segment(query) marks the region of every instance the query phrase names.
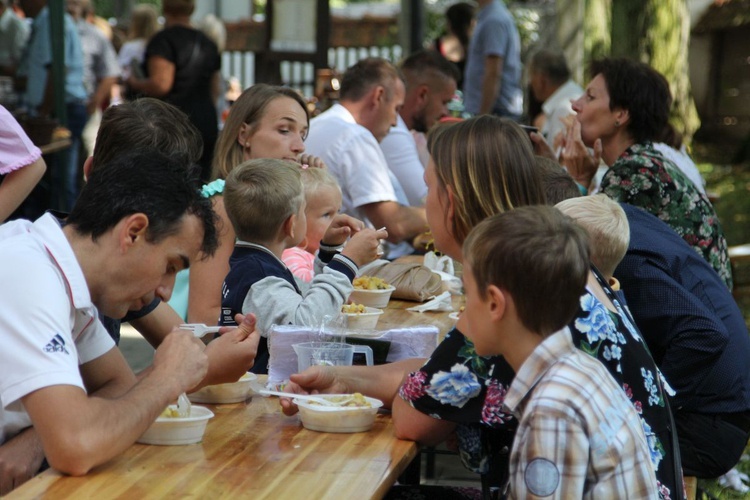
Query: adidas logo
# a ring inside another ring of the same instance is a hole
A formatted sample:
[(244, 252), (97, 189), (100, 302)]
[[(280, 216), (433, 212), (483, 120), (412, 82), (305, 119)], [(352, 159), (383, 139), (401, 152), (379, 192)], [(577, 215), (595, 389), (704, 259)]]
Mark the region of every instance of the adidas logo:
[(69, 351), (67, 350), (64, 338), (60, 334), (56, 334), (49, 343), (42, 349), (46, 352), (64, 352), (65, 354), (69, 354)]

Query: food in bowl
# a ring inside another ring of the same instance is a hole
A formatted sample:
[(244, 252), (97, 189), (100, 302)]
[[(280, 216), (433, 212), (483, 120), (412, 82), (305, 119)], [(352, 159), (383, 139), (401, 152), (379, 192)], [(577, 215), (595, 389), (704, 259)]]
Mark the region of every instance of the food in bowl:
[(386, 290), (390, 285), (382, 279), (378, 277), (373, 277), (366, 275), (362, 275), (354, 279), (352, 283), (355, 289), (362, 290)]
[(378, 409), (384, 404), (379, 400), (356, 394), (350, 395), (327, 396), (323, 394), (317, 396), (327, 398), (350, 398), (358, 405), (327, 406), (312, 402), (296, 399), (292, 400), (298, 407), (302, 423), (305, 428), (314, 431), (336, 433), (347, 433), (364, 432), (372, 429)]
[(351, 302), (374, 308), (382, 308), (386, 307), (394, 289), (396, 288), (379, 278), (364, 275), (354, 279), (353, 284), (354, 288), (351, 293), (349, 298)]
[(383, 313), (384, 310), (372, 307), (368, 307), (360, 304), (352, 304), (358, 307), (348, 308), (353, 312), (347, 312), (347, 305), (342, 307), (342, 313), (347, 319), (347, 329), (352, 330), (374, 330), (380, 317)]
[(362, 304), (350, 303), (352, 304), (346, 304), (342, 305), (341, 312), (345, 314), (360, 314), (365, 312), (366, 308), (367, 307)]
[(192, 406), (190, 414), (188, 417), (173, 416), (171, 412), (166, 416), (161, 415), (137, 441), (142, 444), (163, 445), (185, 445), (199, 443), (202, 439), (209, 419), (215, 415), (207, 408), (200, 406)]
[(257, 375), (250, 373), (246, 373), (237, 381), (233, 383), (217, 384), (204, 387), (197, 391), (187, 395), (191, 402), (209, 404), (227, 404), (241, 402), (245, 401), (252, 396), (254, 382), (257, 381)]
[[(354, 393), (350, 395), (344, 395), (326, 396), (322, 398), (338, 407), (364, 407), (369, 408), (373, 406), (367, 398), (360, 393)], [(309, 403), (315, 405), (321, 405), (321, 403), (313, 400), (309, 400)]]

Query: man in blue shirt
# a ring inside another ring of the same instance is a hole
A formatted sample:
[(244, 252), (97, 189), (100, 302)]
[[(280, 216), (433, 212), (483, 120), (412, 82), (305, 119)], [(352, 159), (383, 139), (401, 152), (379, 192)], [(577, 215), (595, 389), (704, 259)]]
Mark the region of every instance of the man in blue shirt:
[(730, 292), (710, 265), (678, 235), (656, 217), (630, 205), (622, 204), (631, 227), (631, 238), (627, 253), (615, 271), (635, 320), (645, 339), (658, 366), (676, 393), (671, 402), (677, 428), (684, 474), (706, 478), (720, 476), (732, 468), (740, 458), (750, 435), (750, 339), (743, 317)]
[[(66, 13), (64, 19), (65, 101), (68, 120), (67, 126), (71, 132), (71, 143), (63, 168), (52, 168), (54, 185), (62, 190), (58, 208), (70, 212), (78, 194), (78, 184), (82, 176), (82, 162), (79, 162), (79, 152), (82, 131), (87, 119), (86, 108), (87, 94), (83, 84), (83, 55), (79, 36), (72, 18)], [(46, 0), (22, 0), (21, 5), (27, 16), (34, 19), (30, 38), (18, 74), (26, 78), (26, 86), (24, 101), (33, 116), (49, 116), (53, 108), (53, 98), (51, 73), (52, 51), (50, 36), (50, 18)]]
[(522, 69), (520, 58), (520, 38), (513, 17), (501, 0), (478, 0), (479, 9), (477, 15), (477, 22), (469, 46), (465, 71), (464, 89), (466, 110), (475, 115), (489, 113), (516, 119), (521, 117), (523, 103), (523, 96), (520, 84)]

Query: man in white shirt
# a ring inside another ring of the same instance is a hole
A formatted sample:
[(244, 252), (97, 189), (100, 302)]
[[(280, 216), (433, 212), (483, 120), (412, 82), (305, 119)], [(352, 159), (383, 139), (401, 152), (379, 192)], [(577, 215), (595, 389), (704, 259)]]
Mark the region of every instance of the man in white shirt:
[(570, 79), (570, 72), (564, 56), (561, 52), (544, 49), (540, 49), (532, 57), (529, 69), (529, 82), (535, 98), (542, 103), (542, 110), (545, 116), (545, 120), (540, 132), (549, 145), (555, 148), (555, 139), (558, 134), (565, 133), (566, 129), (562, 119), (575, 114), (571, 106), (571, 99), (578, 99), (584, 92), (580, 85)]
[(405, 59), (400, 66), (405, 82), (405, 99), (398, 116), (396, 126), (391, 128), (388, 134), (380, 144), (389, 168), (398, 180), (411, 206), (423, 206), (427, 192), (427, 188), (423, 178), (425, 165), (421, 162), (413, 133), (425, 133), (441, 118), (448, 115), (447, 105), (451, 100), (457, 89), (457, 82), (459, 75), (457, 67), (437, 52), (429, 50), (416, 52)]
[(204, 346), (188, 331), (175, 331), (167, 335), (155, 353), (153, 364), (138, 381), (97, 317), (98, 310), (112, 317), (123, 317), (130, 309), (139, 309), (157, 297), (168, 301), (176, 272), (188, 266), (191, 260), (212, 254), (217, 244), (215, 217), (210, 202), (199, 194), (197, 171), (151, 147), (114, 158), (94, 171), (65, 222), (48, 213), (35, 222), (13, 221), (0, 227), (0, 337), (0, 436), (0, 495), (8, 492), (37, 471), (43, 455), (53, 468), (67, 474), (82, 475), (125, 450), (142, 434), (170, 402), (199, 383), (208, 370)]
[(323, 159), (341, 187), (343, 197), (342, 212), (367, 221), (375, 228), (385, 227), (388, 231), (388, 242), (395, 243), (408, 241), (426, 229), (425, 209), (406, 206), (399, 203), (384, 155), (378, 144), (396, 123), (399, 108), (403, 104), (405, 89), (397, 69), (389, 62), (380, 58), (367, 58), (358, 62), (347, 70), (342, 78), (339, 103), (311, 121), (310, 132), (305, 143), (307, 152)]

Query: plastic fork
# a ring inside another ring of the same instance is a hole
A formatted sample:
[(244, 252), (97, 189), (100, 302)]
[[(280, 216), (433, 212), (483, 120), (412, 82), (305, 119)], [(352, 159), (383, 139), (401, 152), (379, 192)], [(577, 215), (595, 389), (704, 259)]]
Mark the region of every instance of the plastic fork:
[[(331, 401), (323, 397), (313, 395), (309, 395), (290, 393), (263, 389), (257, 392), (263, 395), (286, 397), (292, 399), (297, 399), (315, 402), (324, 406), (336, 407), (344, 404), (352, 400), (353, 398), (346, 399), (336, 402)], [(342, 396), (350, 396), (348, 395), (339, 395)]]
[(180, 324), (179, 329), (191, 331), (195, 337), (200, 338), (204, 336), (209, 333), (218, 333), (221, 327), (217, 326), (208, 326), (204, 324), (196, 323), (190, 324)]

